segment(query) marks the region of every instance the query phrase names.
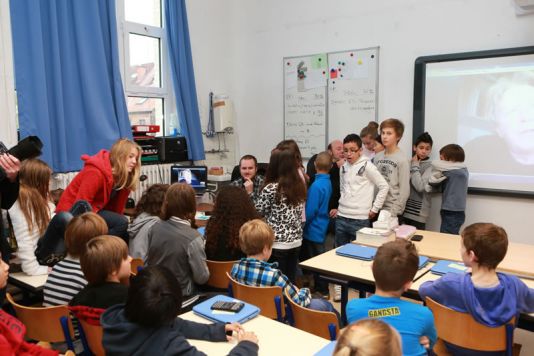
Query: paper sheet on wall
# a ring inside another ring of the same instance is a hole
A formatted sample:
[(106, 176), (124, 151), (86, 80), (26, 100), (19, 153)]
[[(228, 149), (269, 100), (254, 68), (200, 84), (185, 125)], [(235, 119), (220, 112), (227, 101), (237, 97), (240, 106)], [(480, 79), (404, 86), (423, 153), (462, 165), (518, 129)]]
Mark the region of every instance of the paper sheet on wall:
[(326, 86), (326, 77), (323, 70), (308, 70), (307, 73), (306, 78), (304, 78), (304, 88), (307, 90)]
[(296, 70), (291, 70), (293, 71), (286, 71), (285, 76), (285, 83), (286, 89), (290, 89), (296, 87), (297, 85), (297, 74)]
[(344, 79), (365, 79), (369, 77), (369, 64), (367, 59), (357, 58), (359, 59), (352, 60), (347, 63), (347, 66)]

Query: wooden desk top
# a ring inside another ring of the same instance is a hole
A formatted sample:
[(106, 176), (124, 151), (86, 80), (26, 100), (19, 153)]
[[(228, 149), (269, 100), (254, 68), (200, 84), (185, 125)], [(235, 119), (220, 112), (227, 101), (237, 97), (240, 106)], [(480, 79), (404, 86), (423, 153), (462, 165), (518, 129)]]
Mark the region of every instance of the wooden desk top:
[(48, 274), (33, 276), (28, 275), (22, 272), (18, 272), (14, 273), (10, 273), (8, 281), (19, 288), (26, 289), (32, 292), (38, 292), (42, 290), (45, 284), (48, 277)]
[[(371, 268), (372, 261), (365, 261), (353, 258), (340, 256), (336, 255), (335, 248), (329, 251), (300, 263), (300, 267), (344, 280), (374, 283), (374, 279)], [(417, 279), (426, 273), (430, 268), (428, 264), (416, 273), (415, 279)]]
[[(254, 332), (257, 336), (259, 340), (259, 355), (313, 355), (323, 347), (330, 341), (290, 326), (259, 315), (243, 324), (245, 330)], [(229, 342), (212, 342), (188, 339), (188, 342), (199, 350), (211, 356), (222, 355), (227, 355), (231, 349), (235, 346), (235, 343)], [(184, 319), (201, 323), (210, 323), (210, 321), (196, 315), (191, 311), (179, 316)]]
[[(461, 255), (460, 251), (461, 245), (460, 235), (445, 234), (437, 232), (421, 230), (417, 230), (417, 234), (423, 235), (422, 241), (413, 241), (417, 247), (419, 254), (429, 257), (434, 260), (438, 260), (442, 259), (446, 260), (461, 261)], [(510, 242), (507, 253), (503, 261), (499, 265), (497, 270), (510, 273), (520, 276), (534, 277), (534, 245), (515, 243)], [(365, 245), (377, 246), (375, 244), (367, 243), (361, 243)]]

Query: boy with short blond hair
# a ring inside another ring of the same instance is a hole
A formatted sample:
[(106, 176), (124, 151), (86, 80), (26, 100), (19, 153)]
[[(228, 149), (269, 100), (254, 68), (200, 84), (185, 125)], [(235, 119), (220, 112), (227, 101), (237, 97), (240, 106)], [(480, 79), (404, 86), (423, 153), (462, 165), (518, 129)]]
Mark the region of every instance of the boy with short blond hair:
[(409, 182), (410, 176), (410, 165), (406, 155), (398, 146), (398, 144), (403, 135), (404, 129), (404, 125), (399, 119), (390, 118), (383, 121), (380, 125), (380, 129), (381, 140), (385, 150), (376, 154), (373, 160), (379, 171), (388, 183), (389, 187), (387, 196), (383, 206), (383, 209), (391, 213), (392, 218), (403, 214), (406, 203), (410, 193), (410, 186)]
[(367, 318), (378, 318), (394, 327), (401, 335), (404, 355), (427, 355), (426, 343), (431, 349), (437, 338), (432, 312), (427, 307), (401, 299), (402, 294), (409, 289), (419, 266), (419, 258), (415, 245), (408, 241), (399, 239), (394, 241), (388, 242), (379, 247), (373, 261), (372, 270), (376, 285), (376, 294), (368, 298), (351, 300), (346, 306), (348, 323)]
[(80, 305), (104, 309), (116, 304), (125, 303), (127, 296), (129, 279), (131, 268), (131, 258), (128, 254), (128, 248), (125, 242), (119, 237), (108, 235), (104, 235), (93, 238), (86, 244), (86, 249), (82, 254), (80, 260), (82, 270), (89, 284), (75, 296), (68, 305), (75, 306)]
[(242, 259), (233, 266), (230, 274), (233, 279), (243, 284), (257, 287), (278, 286), (282, 288), (284, 295), (288, 295), (294, 302), (304, 307), (316, 310), (333, 312), (337, 314), (332, 304), (325, 300), (321, 299), (312, 299), (309, 288), (299, 288), (292, 284), (287, 277), (278, 269), (276, 264), (267, 262), (271, 255), (274, 241), (274, 232), (268, 224), (258, 218), (245, 223), (241, 228), (239, 233), (240, 247), (247, 257)]
[[(314, 257), (325, 252), (325, 241), (329, 223), (329, 203), (332, 192), (332, 185), (329, 173), (332, 166), (332, 157), (328, 151), (317, 154), (314, 164), (316, 173), (315, 178), (308, 191), (305, 209), (306, 217), (306, 221), (303, 232), (303, 239), (300, 258), (304, 260)], [(315, 291), (326, 297), (329, 293), (328, 288), (328, 284), (321, 280), (317, 274), (314, 274), (314, 281)]]
[[(419, 294), (423, 299), (427, 297), (454, 310), (471, 314), (476, 321), (489, 327), (496, 327), (506, 324), (519, 313), (534, 313), (534, 289), (529, 288), (516, 276), (496, 272), (496, 268), (506, 255), (508, 244), (507, 234), (503, 228), (490, 223), (476, 223), (466, 227), (461, 233), (461, 253), (464, 264), (472, 269), (471, 273), (460, 274), (450, 273), (435, 281), (429, 281), (422, 284), (419, 290)], [(452, 351), (457, 350), (455, 346), (447, 345)]]

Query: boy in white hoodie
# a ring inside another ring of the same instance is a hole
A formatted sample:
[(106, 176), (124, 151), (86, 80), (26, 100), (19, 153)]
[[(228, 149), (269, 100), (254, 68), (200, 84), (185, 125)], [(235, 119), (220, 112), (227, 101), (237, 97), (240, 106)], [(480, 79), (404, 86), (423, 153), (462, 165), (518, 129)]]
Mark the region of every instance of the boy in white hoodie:
[[(362, 154), (362, 140), (357, 134), (350, 134), (343, 140), (343, 147), (345, 162), (340, 171), (340, 185), (341, 197), (340, 197), (337, 217), (335, 237), (336, 246), (340, 246), (355, 240), (357, 231), (364, 227), (371, 227), (370, 220), (376, 216), (384, 203), (389, 188), (388, 184), (376, 167), (369, 159)], [(375, 199), (375, 186), (379, 189)]]

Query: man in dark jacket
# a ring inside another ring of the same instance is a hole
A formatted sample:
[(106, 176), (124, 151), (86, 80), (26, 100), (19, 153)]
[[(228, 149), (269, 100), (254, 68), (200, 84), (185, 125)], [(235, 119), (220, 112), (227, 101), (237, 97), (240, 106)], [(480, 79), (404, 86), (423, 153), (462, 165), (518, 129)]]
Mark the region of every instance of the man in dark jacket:
[[(20, 160), (9, 154), (0, 154), (0, 205), (1, 209), (9, 209), (14, 204), (18, 197), (19, 191), (19, 182), (17, 178), (20, 167)], [(10, 257), (10, 250), (6, 239), (3, 234), (4, 228), (4, 224), (1, 213), (0, 216), (0, 229), (1, 234), (0, 243), (0, 251), (5, 262), (8, 262)]]

